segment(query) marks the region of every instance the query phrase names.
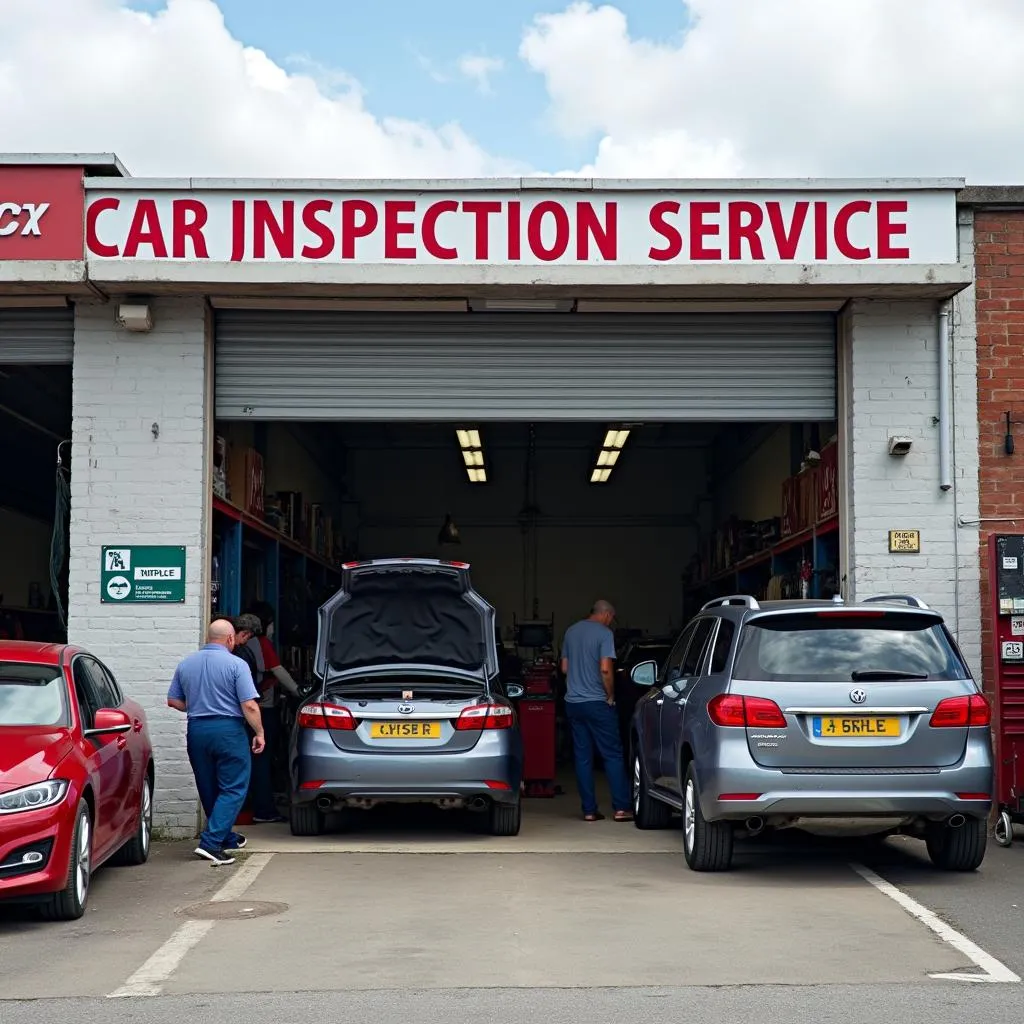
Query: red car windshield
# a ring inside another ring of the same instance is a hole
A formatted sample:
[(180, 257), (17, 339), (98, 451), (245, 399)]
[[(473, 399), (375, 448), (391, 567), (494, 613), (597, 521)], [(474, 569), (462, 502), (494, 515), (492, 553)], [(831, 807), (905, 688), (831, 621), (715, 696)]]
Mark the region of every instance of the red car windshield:
[(62, 673), (60, 667), (10, 662), (0, 662), (0, 727), (51, 727), (65, 724), (65, 708)]

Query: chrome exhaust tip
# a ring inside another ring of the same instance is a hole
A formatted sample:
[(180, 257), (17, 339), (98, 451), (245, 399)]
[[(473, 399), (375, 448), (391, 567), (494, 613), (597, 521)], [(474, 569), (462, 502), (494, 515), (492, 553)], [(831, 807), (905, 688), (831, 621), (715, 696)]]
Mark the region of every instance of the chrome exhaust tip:
[(325, 795), (317, 797), (316, 804), (317, 808), (323, 812), (328, 812), (332, 809), (334, 802), (332, 798)]
[(966, 821), (966, 817), (962, 814), (957, 813), (951, 816), (948, 820), (947, 824), (953, 828), (958, 828), (964, 825)]
[(745, 825), (750, 836), (755, 836), (761, 833), (765, 827), (765, 823), (763, 818), (759, 816), (752, 816), (746, 820)]

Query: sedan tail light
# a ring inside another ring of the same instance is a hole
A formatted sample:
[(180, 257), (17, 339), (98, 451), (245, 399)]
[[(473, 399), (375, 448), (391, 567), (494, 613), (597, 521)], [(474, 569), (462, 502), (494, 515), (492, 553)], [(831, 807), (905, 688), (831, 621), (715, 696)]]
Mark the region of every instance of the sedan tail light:
[(511, 706), (495, 704), (469, 706), (464, 709), (454, 724), (457, 731), (474, 731), (500, 729), (510, 729), (514, 723), (514, 714)]
[(301, 708), (297, 717), (297, 723), (300, 728), (346, 731), (354, 731), (357, 727), (357, 722), (348, 708), (338, 705), (327, 703), (310, 703)]
[(719, 694), (708, 703), (708, 712), (713, 724), (722, 727), (749, 728), (785, 728), (787, 724), (785, 717), (778, 705), (770, 699), (732, 694)]
[(961, 728), (990, 726), (991, 722), (991, 710), (987, 699), (979, 693), (967, 696), (963, 696), (944, 699), (936, 706), (929, 723), (931, 727), (942, 728)]

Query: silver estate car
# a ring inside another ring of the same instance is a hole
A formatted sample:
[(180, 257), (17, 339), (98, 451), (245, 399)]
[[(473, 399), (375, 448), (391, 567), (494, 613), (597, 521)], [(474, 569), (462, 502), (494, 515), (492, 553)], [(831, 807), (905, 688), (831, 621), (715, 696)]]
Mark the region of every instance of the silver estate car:
[(635, 823), (641, 828), (667, 828), (675, 811), (682, 813), (685, 860), (693, 871), (721, 871), (731, 867), (735, 835), (795, 827), (813, 832), (858, 831), (864, 834), (906, 834), (925, 839), (931, 860), (943, 870), (974, 871), (984, 859), (994, 780), (989, 707), (940, 615), (912, 596), (879, 597), (848, 606), (838, 601), (759, 602), (746, 595), (710, 601), (680, 635), (659, 674), (652, 661), (634, 667), (633, 681), (651, 690), (640, 699), (633, 719), (631, 743)]
[(322, 833), (327, 813), (370, 808), (379, 803), (426, 802), (448, 809), (467, 808), (487, 814), (490, 833), (507, 837), (519, 832), (522, 747), (515, 711), (508, 698), (520, 695), (520, 687), (503, 688), (499, 680), (494, 608), (472, 589), (466, 563), (420, 559), (389, 559), (344, 565), (340, 591), (320, 608), (315, 669), (320, 690), (299, 708), (291, 743), (291, 831), (298, 836)]

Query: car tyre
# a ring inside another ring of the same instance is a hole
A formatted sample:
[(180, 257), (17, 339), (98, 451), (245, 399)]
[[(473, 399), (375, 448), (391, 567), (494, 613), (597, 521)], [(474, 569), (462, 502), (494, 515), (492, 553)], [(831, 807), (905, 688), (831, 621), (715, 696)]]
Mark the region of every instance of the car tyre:
[(968, 818), (964, 824), (955, 828), (944, 823), (935, 823), (930, 826), (926, 835), (926, 844), (929, 857), (935, 866), (945, 871), (968, 872), (976, 870), (984, 860), (987, 843), (987, 820), (979, 818)]
[(77, 807), (66, 885), (62, 890), (51, 895), (47, 901), (40, 906), (40, 913), (45, 919), (55, 921), (71, 921), (80, 919), (85, 913), (91, 879), (92, 857), (92, 821), (88, 805), (83, 800)]
[(118, 851), (112, 862), (121, 866), (138, 866), (147, 862), (150, 852), (152, 832), (153, 800), (152, 784), (147, 774), (144, 781), (140, 801), (140, 814), (137, 829), (133, 837)]
[(689, 869), (700, 872), (728, 871), (732, 863), (734, 843), (734, 831), (731, 821), (706, 821), (701, 810), (699, 790), (693, 765), (687, 767), (684, 779), (683, 789), (684, 795), (683, 828), (684, 856)]
[(633, 801), (634, 823), (637, 828), (643, 830), (656, 830), (669, 828), (673, 814), (670, 807), (650, 794), (645, 771), (640, 754), (635, 752), (633, 758), (632, 796)]
[(325, 828), (325, 815), (313, 804), (293, 804), (290, 809), (290, 826), (291, 834), (295, 836), (314, 836), (321, 835)]
[(494, 836), (511, 837), (519, 834), (521, 826), (521, 799), (517, 798), (514, 803), (508, 804), (492, 802), (489, 811), (489, 833)]

